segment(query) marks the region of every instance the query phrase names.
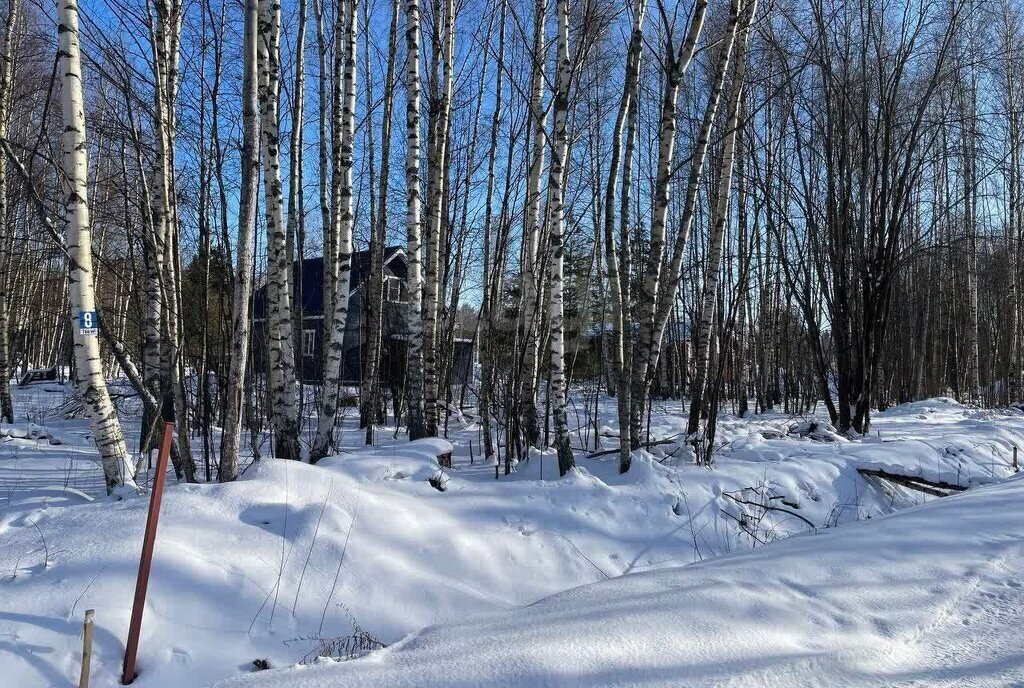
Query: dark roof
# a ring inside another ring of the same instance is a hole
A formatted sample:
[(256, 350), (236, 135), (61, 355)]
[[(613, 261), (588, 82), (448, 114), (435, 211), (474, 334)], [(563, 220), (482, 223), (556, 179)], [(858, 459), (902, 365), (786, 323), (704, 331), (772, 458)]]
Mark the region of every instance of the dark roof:
[[(305, 315), (323, 315), (323, 257), (312, 257), (302, 260), (300, 274), (300, 260), (293, 263), (293, 274), (301, 276), (302, 310)], [(364, 250), (352, 254), (352, 265), (350, 281), (350, 293), (359, 288), (370, 271), (370, 251)], [(384, 262), (395, 275), (403, 279), (406, 277), (406, 266), (403, 260), (389, 263), (397, 254), (404, 253), (404, 247), (395, 245), (384, 249)], [(265, 318), (266, 308), (266, 286), (264, 285), (255, 292), (253, 306), (253, 318), (258, 320)], [(298, 287), (298, 280), (296, 280), (296, 291)]]

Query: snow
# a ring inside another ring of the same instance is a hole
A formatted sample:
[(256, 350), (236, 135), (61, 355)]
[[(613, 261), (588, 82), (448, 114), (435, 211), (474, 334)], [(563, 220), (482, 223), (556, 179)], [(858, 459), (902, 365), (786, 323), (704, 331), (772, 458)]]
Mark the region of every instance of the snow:
[[(202, 686), (226, 679), (254, 686), (393, 685), (681, 685), (860, 685), (917, 680), (926, 685), (995, 685), (1014, 674), (1011, 633), (1019, 591), (998, 581), (1020, 578), (1018, 480), (1010, 479), (1013, 446), (1024, 446), (1024, 414), (972, 409), (938, 398), (892, 409), (877, 418), (878, 435), (851, 441), (806, 418), (775, 415), (722, 419), (714, 469), (692, 466), (678, 444), (664, 444), (638, 456), (629, 474), (619, 475), (615, 453), (593, 458), (578, 450), (578, 469), (558, 480), (555, 455), (536, 452), (509, 477), (480, 460), (479, 429), (467, 420), (452, 423), (450, 438), (405, 442), (380, 429), (381, 446), (364, 449), (353, 418), (345, 418), (342, 453), (314, 465), (270, 460), (252, 464), (237, 483), (186, 485), (167, 481), (139, 653), (139, 687)], [(67, 391), (52, 385), (17, 390), (18, 423), (0, 428), (0, 684), (20, 687), (76, 685), (84, 609), (97, 609), (91, 686), (117, 686), (147, 505), (146, 497), (107, 498), (85, 421), (60, 417)], [(391, 646), (362, 660), (289, 668), (316, 655), (321, 640), (349, 636), (357, 629)], [(859, 475), (857, 468), (873, 468), (971, 486), (963, 495), (939, 499)], [(679, 402), (657, 406), (650, 422), (653, 438), (679, 437), (687, 422)], [(614, 402), (603, 400), (597, 426), (614, 433)], [(136, 443), (139, 422), (126, 417), (130, 446)], [(256, 659), (266, 659), (275, 670), (250, 674)], [(582, 427), (573, 436), (575, 447), (594, 440)], [(441, 469), (436, 458), (450, 451), (455, 469)]]
[(1024, 649), (1019, 636), (1023, 592), (1024, 552), (1022, 545), (1024, 480), (1014, 479), (885, 517), (809, 535), (713, 561), (627, 576), (576, 588), (521, 609), (423, 629), (388, 648), (361, 659), (263, 673), (221, 683), (220, 687), (311, 688), (374, 686), (787, 686), (1009, 686), (1024, 682)]

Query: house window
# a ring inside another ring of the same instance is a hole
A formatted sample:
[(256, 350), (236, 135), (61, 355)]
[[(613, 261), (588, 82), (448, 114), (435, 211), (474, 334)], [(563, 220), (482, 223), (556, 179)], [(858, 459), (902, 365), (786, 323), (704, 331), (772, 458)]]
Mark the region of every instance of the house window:
[(387, 277), (385, 284), (385, 297), (388, 302), (393, 302), (398, 303), (402, 302), (402, 297), (401, 280), (395, 277)]
[(311, 357), (315, 355), (315, 329), (305, 329), (302, 333), (302, 345), (303, 355), (307, 357)]

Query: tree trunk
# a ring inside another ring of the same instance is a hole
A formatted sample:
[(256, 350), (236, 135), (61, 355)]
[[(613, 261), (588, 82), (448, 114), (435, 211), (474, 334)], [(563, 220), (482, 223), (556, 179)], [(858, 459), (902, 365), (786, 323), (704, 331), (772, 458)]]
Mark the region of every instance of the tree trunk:
[[(292, 297), (289, 276), (291, 259), (287, 249), (287, 234), (284, 220), (282, 179), (280, 171), (279, 128), (280, 59), (279, 39), (280, 31), (280, 5), (278, 0), (259, 0), (259, 35), (258, 39), (259, 89), (265, 220), (267, 237), (267, 268), (266, 305), (269, 390), (271, 425), (275, 435), (274, 453), (278, 458), (296, 460), (301, 459), (296, 392)], [(289, 174), (296, 175), (294, 168)]]
[(569, 92), (572, 70), (569, 54), (569, 15), (568, 0), (557, 0), (556, 5), (558, 33), (557, 38), (557, 67), (553, 108), (553, 135), (552, 156), (548, 180), (547, 217), (551, 235), (550, 248), (549, 296), (550, 338), (550, 400), (560, 475), (564, 475), (575, 465), (570, 443), (567, 415), (567, 396), (564, 353), (564, 338), (563, 269), (565, 248), (564, 239), (564, 173), (569, 148), (567, 130)]
[[(483, 236), (484, 268), (479, 342), (480, 350), (481, 374), (479, 402), (479, 413), (483, 437), (484, 462), (496, 464), (495, 447), (492, 424), (494, 397), (495, 356), (498, 347), (494, 347), (496, 311), (500, 294), (497, 288), (501, 281), (498, 273), (498, 244), (494, 236), (492, 205), (495, 183), (495, 168), (498, 144), (498, 137), (502, 119), (504, 69), (505, 63), (505, 30), (507, 7), (507, 0), (500, 0), (497, 60), (495, 75), (494, 107), (492, 114), (487, 167), (487, 179)], [(510, 467), (510, 462), (507, 458), (506, 465)]]
[[(635, 0), (631, 35), (627, 55), (627, 62), (622, 95), (612, 134), (612, 147), (605, 193), (604, 224), (605, 260), (611, 297), (612, 321), (611, 365), (615, 382), (619, 429), (620, 454), (619, 469), (621, 474), (627, 472), (631, 464), (631, 406), (629, 357), (630, 341), (626, 334), (630, 324), (630, 303), (628, 211), (633, 142), (635, 138), (634, 113), (637, 109), (637, 92), (643, 43), (643, 25), (647, 0)], [(615, 229), (615, 191), (622, 145), (623, 129), (627, 119), (630, 123), (626, 157), (623, 166), (621, 202), (621, 227), (619, 253), (616, 253)]]
[(521, 399), (523, 428), (528, 446), (540, 446), (540, 430), (537, 407), (537, 384), (541, 340), (539, 287), (541, 280), (539, 273), (542, 238), (544, 231), (540, 209), (541, 201), (541, 175), (544, 163), (546, 144), (546, 112), (543, 106), (545, 51), (545, 18), (548, 0), (534, 0), (534, 26), (530, 90), (530, 123), (533, 133), (531, 156), (527, 178), (524, 236), (522, 250), (522, 337), (524, 352)]
[(219, 482), (236, 480), (238, 473), (243, 408), (247, 390), (245, 377), (250, 335), (250, 301), (252, 286), (253, 240), (255, 231), (259, 180), (257, 77), (257, 37), (258, 7), (257, 0), (245, 0), (245, 11), (243, 54), (241, 184), (239, 200), (236, 263), (231, 306), (230, 354), (226, 383), (224, 423), (221, 446)]
[[(13, 240), (12, 224), (8, 218), (7, 173), (6, 155), (0, 162), (0, 422), (14, 423), (14, 407), (10, 389), (12, 370), (10, 353), (9, 298), (8, 287), (13, 283), (9, 248)], [(20, 0), (8, 0), (8, 4), (0, 66), (0, 140), (6, 140), (8, 134), (13, 76), (15, 45), (15, 29), (19, 20)]]
[(335, 107), (334, 126), (332, 132), (332, 157), (335, 162), (333, 189), (335, 236), (337, 240), (337, 279), (327, 344), (326, 365), (323, 378), (322, 397), (316, 435), (310, 453), (310, 463), (316, 463), (334, 447), (334, 432), (344, 364), (344, 339), (347, 322), (350, 288), (353, 221), (354, 217), (352, 177), (354, 134), (354, 114), (356, 98), (357, 33), (357, 0), (347, 0), (336, 26), (336, 35), (343, 38), (335, 57), (335, 101), (341, 94), (340, 109)]
[[(729, 66), (740, 14), (739, 0), (732, 3), (724, 44), (721, 48), (713, 85), (705, 109), (694, 152), (691, 156), (685, 198), (669, 264), (663, 279), (657, 280), (653, 306), (646, 307), (641, 316), (640, 333), (633, 354), (631, 428), (633, 448), (639, 448), (641, 411), (645, 408), (653, 374), (659, 363), (664, 335), (676, 298), (681, 278), (686, 245), (695, 215), (699, 185), (707, 155), (712, 130)], [(686, 42), (696, 43), (695, 26), (703, 21), (703, 10), (691, 20), (691, 33)]]
[(369, 289), (364, 307), (368, 309), (367, 320), (368, 325), (366, 360), (366, 365), (361, 395), (361, 424), (366, 430), (366, 444), (373, 445), (373, 426), (381, 420), (381, 406), (378, 399), (382, 351), (382, 332), (384, 301), (382, 289), (383, 285), (383, 260), (387, 229), (388, 197), (390, 175), (391, 125), (394, 96), (394, 76), (397, 45), (398, 17), (400, 13), (400, 0), (393, 0), (391, 21), (389, 31), (389, 48), (384, 89), (383, 116), (380, 139), (382, 143), (380, 185), (376, 218), (371, 230), (370, 249), (370, 274)]
[(657, 363), (648, 352), (656, 350), (660, 353), (660, 336), (655, 343), (658, 296), (665, 287), (662, 282), (670, 182), (673, 175), (678, 92), (684, 76), (695, 52), (702, 29), (707, 6), (707, 0), (697, 0), (686, 37), (680, 44), (678, 54), (674, 55), (670, 52), (667, 56), (665, 82), (661, 105), (658, 139), (658, 160), (651, 202), (650, 239), (647, 263), (637, 300), (640, 309), (638, 343), (631, 373), (630, 437), (633, 448), (639, 448), (641, 419), (645, 408), (652, 375)]
[(423, 297), (420, 176), (420, 9), (419, 0), (406, 0), (406, 225), (408, 268), (407, 284), (408, 292), (408, 336), (406, 358), (405, 398), (408, 409), (408, 430), (410, 439), (418, 439), (426, 436), (423, 391), (423, 326), (422, 313)]
[(97, 330), (96, 295), (93, 287), (91, 231), (87, 197), (87, 148), (85, 134), (84, 102), (79, 44), (78, 6), (75, 0), (65, 0), (58, 4), (58, 29), (60, 72), (62, 76), (62, 108), (64, 129), (62, 137), (62, 188), (64, 199), (65, 242), (68, 248), (70, 313), (73, 334), (76, 390), (90, 419), (90, 425), (102, 463), (106, 487), (109, 492), (122, 485), (134, 486), (133, 473), (120, 423), (109, 395), (103, 374)]
[[(698, 312), (699, 316), (696, 348), (694, 352), (694, 374), (690, 391), (690, 407), (687, 431), (687, 436), (694, 436), (698, 431), (708, 385), (712, 336), (713, 336), (725, 232), (730, 216), (729, 205), (733, 169), (739, 126), (739, 115), (746, 61), (747, 28), (745, 24), (738, 46), (727, 120), (725, 126), (725, 137), (713, 209), (711, 234), (708, 240), (708, 253), (703, 291)], [(752, 0), (748, 17), (752, 15), (756, 5), (756, 0)], [(717, 415), (714, 409), (706, 409), (709, 418)], [(710, 398), (717, 399), (717, 394), (710, 394)]]
[[(428, 214), (426, 232), (426, 276), (423, 298), (424, 328), (423, 360), (425, 428), (427, 436), (437, 436), (439, 412), (439, 336), (439, 314), (442, 289), (441, 246), (443, 228), (442, 223), (448, 190), (448, 144), (454, 76), (454, 39), (455, 7), (454, 0), (446, 0), (442, 38), (442, 63), (443, 83), (437, 110), (437, 117), (429, 146)], [(441, 20), (434, 16), (435, 23)]]

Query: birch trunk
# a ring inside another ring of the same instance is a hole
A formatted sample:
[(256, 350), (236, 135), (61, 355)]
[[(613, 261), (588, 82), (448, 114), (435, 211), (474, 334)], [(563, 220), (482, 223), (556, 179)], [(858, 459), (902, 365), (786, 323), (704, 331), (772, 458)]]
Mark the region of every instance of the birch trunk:
[(635, 137), (635, 129), (632, 125), (643, 44), (643, 25), (647, 0), (636, 0), (633, 10), (633, 22), (627, 57), (627, 62), (622, 95), (612, 134), (612, 145), (605, 196), (604, 221), (605, 262), (607, 269), (609, 288), (612, 299), (612, 326), (611, 363), (615, 382), (620, 438), (620, 473), (628, 472), (631, 462), (630, 417), (631, 399), (629, 382), (626, 332), (630, 323), (629, 246), (628, 230), (620, 234), (620, 246), (617, 254), (615, 236), (615, 191), (622, 145), (623, 130), (627, 120), (631, 122), (626, 160), (623, 165), (623, 180), (621, 196), (621, 219), (624, 230), (628, 222), (627, 218), (631, 172), (632, 141)]
[(337, 256), (325, 257), (325, 261), (337, 261), (337, 278), (333, 292), (332, 312), (327, 340), (321, 404), (316, 433), (310, 453), (310, 463), (316, 463), (334, 447), (334, 433), (344, 359), (344, 338), (347, 322), (350, 289), (353, 217), (352, 169), (353, 165), (354, 115), (356, 95), (357, 35), (357, 0), (347, 0), (336, 27), (336, 35), (344, 38), (335, 56), (335, 100), (341, 95), (340, 108), (335, 108), (334, 127), (332, 133), (332, 155), (335, 165), (335, 172), (332, 180), (333, 220), (336, 226)]
[(69, 259), (69, 292), (73, 337), (76, 389), (90, 420), (90, 425), (102, 463), (105, 483), (109, 492), (122, 485), (134, 486), (132, 468), (119, 420), (109, 395), (103, 374), (98, 337), (95, 332), (85, 333), (79, 326), (99, 323), (82, 321), (82, 314), (89, 313), (95, 319), (96, 301), (92, 278), (91, 232), (87, 196), (87, 149), (85, 133), (84, 100), (79, 45), (78, 7), (75, 0), (62, 0), (58, 4), (58, 29), (60, 72), (62, 76), (62, 109), (64, 129), (62, 137), (62, 158), (65, 236)]
[[(14, 407), (10, 389), (10, 380), (12, 372), (10, 353), (10, 321), (8, 287), (11, 283), (11, 259), (9, 248), (13, 240), (13, 234), (8, 217), (7, 174), (7, 162), (5, 156), (0, 162), (0, 422), (14, 423)], [(14, 32), (19, 19), (20, 0), (9, 0), (5, 25), (3, 49), (0, 66), (0, 140), (7, 140), (13, 76), (14, 46)]]
[[(728, 109), (721, 163), (715, 196), (704, 284), (700, 305), (696, 348), (694, 352), (694, 372), (690, 392), (690, 407), (687, 434), (693, 436), (698, 430), (708, 384), (711, 344), (714, 333), (725, 231), (730, 217), (729, 205), (732, 176), (739, 126), (739, 114), (745, 73), (747, 30), (744, 26), (736, 55), (736, 64)], [(756, 1), (751, 1), (751, 15)], [(708, 410), (709, 415), (714, 414), (713, 410)]]
[[(210, 161), (213, 156), (212, 139), (208, 138), (207, 111), (207, 96), (204, 83), (203, 99), (200, 104), (198, 121), (199, 139), (197, 143), (199, 192), (197, 206), (199, 262), (202, 274), (201, 287), (202, 291), (201, 322), (208, 323), (210, 319), (210, 299), (212, 256), (212, 226), (210, 217), (212, 178)], [(201, 425), (203, 461), (206, 482), (210, 482), (212, 477), (210, 458), (211, 458), (212, 408), (210, 394), (210, 335), (209, 328), (203, 328), (200, 337), (198, 363), (196, 372), (197, 390), (197, 406), (196, 415)], [(204, 43), (200, 49), (200, 63), (206, 66), (208, 46)], [(202, 12), (201, 29), (204, 36), (207, 31), (207, 12)], [(122, 174), (127, 179), (125, 154), (122, 146)], [(125, 198), (125, 217), (129, 216), (126, 193)], [(124, 334), (123, 329), (117, 336), (123, 340)]]
[(978, 204), (977, 153), (976, 144), (977, 88), (976, 77), (972, 68), (965, 105), (964, 178), (964, 197), (965, 201), (964, 218), (967, 241), (967, 272), (968, 306), (967, 341), (967, 397), (969, 402), (978, 403), (982, 401), (980, 382), (979, 313), (978, 278), (978, 228), (977, 218)]
[(391, 134), (394, 94), (394, 75), (396, 64), (398, 20), (400, 12), (400, 0), (393, 0), (388, 42), (389, 48), (384, 89), (383, 115), (380, 139), (382, 143), (380, 185), (376, 218), (371, 229), (370, 251), (371, 257), (369, 291), (369, 298), (364, 306), (368, 311), (368, 333), (365, 374), (361, 394), (361, 421), (366, 430), (365, 442), (369, 445), (373, 444), (374, 425), (382, 420), (379, 399), (379, 379), (381, 367), (383, 311), (385, 306), (382, 289), (383, 285), (383, 261), (387, 230), (388, 200), (391, 154)]
[(420, 177), (420, 9), (419, 0), (407, 0), (406, 9), (406, 222), (408, 265), (408, 335), (405, 392), (408, 409), (408, 431), (411, 439), (418, 439), (426, 436), (424, 416), (423, 382), (423, 329), (422, 314), (423, 296)]
[(544, 231), (540, 212), (541, 200), (541, 176), (544, 164), (546, 143), (546, 112), (543, 106), (545, 51), (545, 19), (547, 8), (547, 0), (536, 0), (534, 7), (534, 27), (530, 91), (530, 124), (533, 136), (527, 182), (524, 234), (522, 250), (522, 338), (524, 350), (521, 399), (523, 428), (528, 446), (540, 446), (540, 430), (537, 407), (537, 385), (540, 351), (539, 313), (540, 309), (539, 287), (540, 283), (539, 264), (541, 237)]
[[(746, 199), (746, 174), (745, 165), (746, 151), (741, 137), (738, 143), (737, 162), (737, 256), (739, 274), (736, 310), (736, 353), (735, 362), (738, 369), (736, 385), (737, 413), (740, 417), (745, 417), (749, 409), (749, 401), (750, 363), (747, 325), (750, 260)], [(745, 116), (741, 114), (739, 126), (743, 126)]]
[[(159, 365), (158, 371), (150, 370), (150, 385), (159, 390), (164, 416), (175, 420), (177, 440), (171, 456), (176, 475), (191, 482), (195, 480), (195, 464), (191, 453), (188, 408), (183, 381), (184, 362), (182, 356), (180, 257), (180, 245), (174, 164), (176, 139), (175, 107), (178, 88), (178, 69), (182, 6), (178, 1), (156, 0), (153, 5), (151, 32), (154, 82), (153, 126), (156, 149), (153, 190), (151, 197), (153, 268), (150, 278), (152, 322), (158, 325), (158, 331), (148, 330), (150, 363)], [(146, 431), (152, 431), (154, 419), (147, 415)], [(148, 432), (155, 440), (156, 433)]]
[(497, 464), (493, 434), (492, 420), (494, 385), (494, 356), (492, 350), (494, 335), (494, 312), (499, 293), (496, 288), (501, 282), (497, 274), (497, 243), (494, 239), (492, 213), (498, 138), (502, 118), (504, 65), (505, 61), (505, 32), (507, 1), (501, 0), (499, 14), (499, 29), (495, 88), (487, 166), (487, 180), (483, 236), (484, 254), (483, 295), (480, 320), (481, 335), (479, 339), (481, 370), (479, 412), (484, 442), (483, 447), (485, 462)]
[(1020, 308), (1019, 261), (1021, 256), (1020, 229), (1018, 218), (1018, 209), (1020, 205), (1020, 191), (1019, 168), (1020, 163), (1019, 142), (1019, 130), (1015, 70), (1010, 55), (1010, 48), (1014, 42), (1013, 30), (1010, 18), (1004, 15), (1004, 41), (1007, 52), (1004, 69), (1005, 105), (1007, 116), (1007, 138), (1008, 154), (1006, 224), (1006, 239), (1010, 261), (1009, 278), (1009, 298), (1010, 322), (1008, 327), (1009, 341), (1007, 356), (1009, 386), (1004, 402), (1013, 403), (1020, 399), (1021, 385), (1021, 374), (1019, 352)]
[[(1022, 399), (1021, 341), (1021, 324), (1020, 311), (1021, 307), (1020, 262), (1022, 255), (1021, 226), (1020, 129), (1016, 75), (1008, 56), (1006, 68), (1006, 106), (1008, 114), (1009, 177), (1007, 227), (1010, 258), (1010, 341), (1008, 355), (1010, 385), (1007, 403), (1015, 403)], [(1007, 45), (1011, 44), (1012, 39), (1008, 36)]]
[(283, 213), (283, 191), (280, 171), (279, 128), (280, 58), (279, 42), (281, 10), (279, 0), (259, 0), (259, 35), (258, 39), (259, 99), (261, 127), (261, 152), (263, 167), (264, 207), (267, 238), (267, 339), (269, 362), (269, 392), (271, 425), (275, 435), (274, 453), (278, 458), (297, 460), (301, 458), (298, 434), (298, 410), (296, 400), (294, 339), (289, 274), (291, 261), (287, 247), (287, 235)]
[[(327, 90), (329, 82), (328, 75), (328, 48), (324, 24), (324, 8), (320, 0), (313, 0), (317, 34), (319, 78), (317, 79), (318, 91), (318, 128), (319, 200), (323, 240), (322, 244), (323, 278), (323, 336), (329, 331), (332, 310), (329, 306), (334, 302), (334, 292), (337, 265), (333, 258), (336, 253), (331, 216), (329, 177), (328, 128), (327, 122), (329, 105)], [(324, 347), (321, 363), (322, 372), (326, 358), (326, 347)]]
[(639, 446), (641, 417), (651, 385), (651, 378), (659, 363), (664, 334), (672, 311), (682, 274), (682, 266), (686, 245), (695, 214), (698, 190), (710, 142), (710, 136), (724, 86), (739, 21), (740, 10), (738, 0), (731, 3), (731, 12), (712, 87), (703, 117), (694, 152), (690, 159), (690, 168), (681, 218), (664, 279), (658, 279), (653, 305), (641, 317), (639, 344), (634, 348), (633, 361), (631, 435), (634, 448)]
[[(304, 366), (302, 347), (302, 334), (304, 321), (303, 308), (302, 273), (305, 242), (305, 213), (303, 168), (305, 77), (305, 46), (307, 15), (307, 0), (298, 0), (298, 30), (295, 49), (294, 93), (292, 98), (291, 125), (289, 145), (289, 166), (287, 240), (289, 247), (287, 251), (287, 267), (288, 295), (293, 299), (291, 312), (293, 328), (293, 357), (296, 382), (297, 402), (297, 421), (300, 434), (303, 411), (303, 390), (302, 385)], [(298, 264), (297, 276), (293, 268), (293, 263), (297, 257)]]
[[(157, 204), (150, 198), (149, 226), (144, 231), (148, 229), (149, 239), (143, 242), (143, 248), (145, 309), (143, 328), (143, 376), (150, 393), (159, 399), (161, 395), (162, 324), (163, 320), (163, 289), (165, 229), (165, 223), (161, 221), (162, 215), (162, 204)], [(142, 167), (142, 152), (140, 143), (136, 137), (135, 144), (137, 161), (141, 173)], [(143, 415), (143, 427), (151, 427), (156, 419)], [(151, 447), (139, 446), (140, 451), (146, 451)], [(149, 194), (144, 190), (144, 196)]]
[[(662, 98), (658, 139), (658, 161), (651, 203), (650, 242), (644, 277), (640, 285), (637, 302), (640, 309), (638, 342), (649, 349), (654, 338), (657, 297), (661, 288), (661, 276), (664, 259), (666, 230), (670, 183), (673, 176), (678, 93), (680, 86), (695, 52), (702, 29), (708, 0), (697, 0), (687, 34), (676, 55), (667, 54), (666, 79)], [(648, 377), (650, 370), (648, 356), (634, 356), (631, 378), (632, 391), (630, 433), (634, 448), (639, 446), (641, 420), (650, 384)]]
[(249, 306), (252, 284), (253, 241), (256, 221), (260, 160), (258, 150), (257, 44), (258, 0), (245, 0), (243, 57), (242, 116), (241, 186), (239, 203), (236, 260), (231, 309), (230, 354), (226, 384), (224, 422), (221, 446), (219, 482), (236, 480), (238, 473), (243, 408), (246, 394), (246, 381), (245, 376), (250, 334)]
[(439, 412), (438, 401), (439, 387), (439, 316), (442, 285), (441, 251), (444, 211), (446, 204), (448, 143), (454, 76), (454, 33), (455, 9), (454, 0), (446, 0), (442, 38), (442, 87), (437, 112), (437, 118), (429, 147), (428, 216), (427, 220), (426, 275), (423, 297), (424, 327), (423, 362), (425, 431), (428, 436), (437, 436)]
[(553, 134), (552, 157), (549, 171), (547, 203), (547, 217), (550, 228), (549, 316), (550, 320), (550, 401), (560, 475), (565, 475), (574, 465), (574, 458), (571, 450), (567, 414), (567, 396), (564, 351), (563, 265), (564, 261), (564, 170), (567, 162), (568, 146), (567, 128), (569, 91), (572, 71), (569, 54), (569, 15), (568, 0), (556, 0), (558, 34), (557, 39), (557, 67), (553, 108)]

